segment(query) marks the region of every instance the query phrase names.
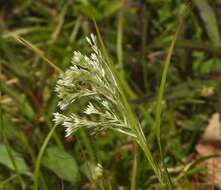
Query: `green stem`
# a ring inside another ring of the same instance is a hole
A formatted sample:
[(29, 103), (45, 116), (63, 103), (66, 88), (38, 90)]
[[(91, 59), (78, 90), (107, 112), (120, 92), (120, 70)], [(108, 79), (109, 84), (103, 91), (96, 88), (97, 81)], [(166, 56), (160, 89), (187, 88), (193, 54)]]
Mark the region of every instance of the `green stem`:
[(122, 45), (123, 41), (123, 10), (120, 10), (120, 11), (118, 15), (118, 22), (117, 37), (117, 52), (118, 64), (120, 68), (120, 72), (123, 76), (124, 75), (123, 62), (123, 49)]
[(133, 153), (133, 164), (131, 177), (131, 181), (130, 190), (135, 190), (137, 189), (136, 186), (137, 170), (137, 151), (136, 144), (133, 146), (135, 147)]
[(38, 190), (39, 181), (40, 169), (41, 161), (46, 148), (48, 143), (52, 136), (54, 131), (55, 131), (56, 127), (57, 126), (53, 126), (45, 139), (42, 145), (36, 161), (35, 169), (34, 174), (34, 183), (33, 190)]

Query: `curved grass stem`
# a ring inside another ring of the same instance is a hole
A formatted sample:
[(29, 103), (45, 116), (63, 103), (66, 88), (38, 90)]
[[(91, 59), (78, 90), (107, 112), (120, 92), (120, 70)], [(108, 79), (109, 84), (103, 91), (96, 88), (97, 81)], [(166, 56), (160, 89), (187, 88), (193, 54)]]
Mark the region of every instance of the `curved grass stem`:
[(53, 126), (45, 139), (41, 147), (39, 154), (38, 154), (35, 166), (34, 177), (34, 183), (33, 190), (38, 190), (39, 180), (40, 171), (40, 167), (43, 155), (47, 146), (47, 145), (51, 138), (56, 128), (56, 126)]

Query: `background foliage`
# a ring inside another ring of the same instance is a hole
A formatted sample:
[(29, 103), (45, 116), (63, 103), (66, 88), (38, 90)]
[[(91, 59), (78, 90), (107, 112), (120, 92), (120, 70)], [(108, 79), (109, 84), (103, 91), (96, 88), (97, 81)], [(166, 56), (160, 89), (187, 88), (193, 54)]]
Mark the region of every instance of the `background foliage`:
[[(53, 125), (52, 120), (52, 113), (56, 111), (57, 99), (54, 88), (59, 73), (41, 57), (46, 58), (62, 70), (69, 66), (73, 50), (88, 51), (85, 36), (95, 32), (92, 16), (96, 21), (107, 49), (118, 72), (122, 74), (130, 88), (126, 93), (130, 102), (140, 121), (147, 137), (153, 125), (157, 94), (162, 74), (162, 67), (179, 20), (179, 15), (183, 8), (185, 2), (181, 0), (142, 0), (138, 1), (122, 0), (74, 0), (64, 1), (40, 0), (36, 1), (28, 0), (9, 0), (0, 2), (0, 56), (1, 69), (0, 82), (1, 98), (0, 181), (0, 189), (12, 190), (21, 188), (20, 182), (24, 180), (26, 189), (31, 189), (33, 185), (34, 171), (37, 156), (44, 140)], [(167, 156), (163, 158), (176, 182), (176, 188), (187, 189), (195, 188), (194, 183), (205, 183), (205, 176), (202, 169), (197, 165), (187, 171), (179, 169), (186, 166), (196, 158), (195, 145), (206, 125), (209, 116), (214, 112), (221, 112), (220, 94), (221, 90), (221, 51), (220, 30), (221, 4), (219, 0), (193, 0), (190, 4), (190, 11), (184, 23), (176, 45), (168, 75), (168, 80), (164, 99), (162, 123), (162, 144)], [(64, 138), (64, 128), (57, 128), (49, 142), (41, 164), (40, 186), (44, 189), (92, 189), (91, 173), (99, 162), (103, 167), (103, 176), (98, 179), (101, 186), (106, 185), (115, 189), (130, 189), (131, 177), (132, 173), (136, 171), (136, 179), (137, 189), (159, 189), (156, 179), (141, 151), (134, 144), (130, 138), (110, 132), (105, 133), (98, 137), (91, 136), (81, 130), (71, 138)], [(31, 44), (32, 50), (19, 43), (18, 36), (22, 37)], [(152, 151), (158, 156), (155, 142), (152, 142)], [(75, 110), (81, 109), (80, 105), (76, 105)], [(34, 46), (41, 50), (32, 51)]]

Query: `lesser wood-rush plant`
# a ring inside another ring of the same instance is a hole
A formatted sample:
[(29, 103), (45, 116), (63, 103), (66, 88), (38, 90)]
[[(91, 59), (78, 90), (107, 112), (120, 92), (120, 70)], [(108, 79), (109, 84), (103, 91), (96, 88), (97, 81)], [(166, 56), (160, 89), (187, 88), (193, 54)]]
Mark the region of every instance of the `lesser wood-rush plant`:
[[(153, 157), (150, 151), (150, 147), (147, 142), (139, 122), (137, 120), (120, 87), (117, 77), (115, 76), (108, 63), (104, 58), (96, 43), (96, 37), (92, 34), (90, 38), (86, 38), (92, 49), (90, 56), (83, 55), (79, 52), (74, 52), (70, 67), (62, 74), (57, 82), (56, 91), (60, 100), (58, 104), (60, 111), (59, 113), (54, 113), (54, 120), (55, 124), (64, 126), (66, 131), (66, 136), (70, 136), (80, 128), (86, 128), (93, 134), (97, 134), (102, 131), (110, 129), (111, 130), (122, 133), (131, 137), (134, 139), (143, 151), (161, 185), (165, 187), (165, 182), (161, 168)], [(85, 107), (78, 114), (68, 110), (75, 102), (81, 100), (87, 102)]]

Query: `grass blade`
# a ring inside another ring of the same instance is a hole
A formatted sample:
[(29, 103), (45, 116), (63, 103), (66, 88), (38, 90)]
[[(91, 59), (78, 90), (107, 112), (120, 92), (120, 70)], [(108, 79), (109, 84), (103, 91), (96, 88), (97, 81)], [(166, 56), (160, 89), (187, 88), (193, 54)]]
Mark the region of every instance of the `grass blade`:
[(168, 72), (173, 52), (174, 52), (175, 44), (177, 40), (179, 33), (183, 24), (186, 12), (184, 12), (184, 15), (181, 15), (181, 18), (175, 33), (171, 44), (169, 48), (167, 56), (164, 64), (162, 76), (160, 85), (159, 90), (157, 101), (156, 110), (155, 122), (155, 126), (154, 128), (156, 136), (159, 149), (160, 153), (160, 160), (162, 160), (163, 162), (163, 166), (166, 173), (166, 177), (167, 185), (171, 188), (169, 189), (173, 189), (172, 181), (171, 180), (169, 174), (163, 160), (164, 156), (163, 155), (161, 143), (161, 128), (162, 110), (162, 104), (164, 93), (166, 87), (166, 83)]
[(155, 126), (156, 134), (160, 150), (161, 152), (161, 146), (160, 139), (161, 131), (160, 129), (161, 121), (162, 105), (163, 97), (166, 85), (166, 81), (169, 67), (171, 60), (172, 55), (174, 50), (175, 44), (176, 41), (181, 28), (182, 22), (180, 22), (180, 24), (178, 26), (172, 42), (169, 48), (168, 52), (164, 65), (163, 72), (160, 85), (157, 101), (156, 112)]

